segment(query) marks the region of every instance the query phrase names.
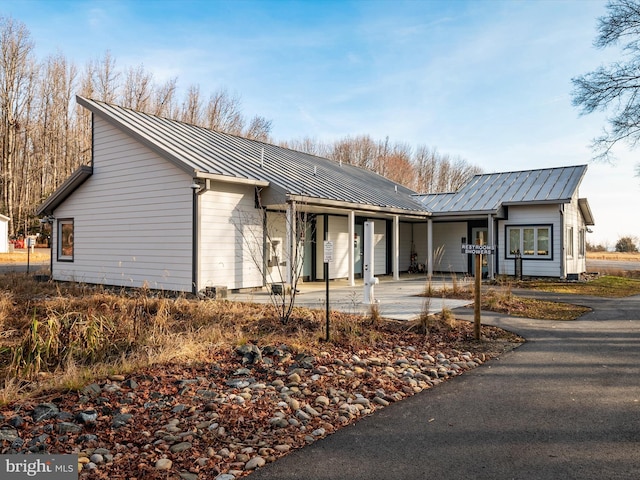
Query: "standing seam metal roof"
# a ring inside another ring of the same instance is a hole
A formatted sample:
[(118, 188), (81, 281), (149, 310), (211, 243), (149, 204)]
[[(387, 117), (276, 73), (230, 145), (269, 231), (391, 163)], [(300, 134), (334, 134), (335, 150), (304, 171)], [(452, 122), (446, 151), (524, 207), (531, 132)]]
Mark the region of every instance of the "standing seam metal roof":
[(586, 165), (561, 167), (533, 170), (474, 175), (458, 192), (417, 195), (421, 202), (428, 211), (434, 214), (442, 214), (484, 212), (497, 212), (502, 205), (525, 203), (564, 203), (570, 201), (574, 193), (580, 184), (587, 169)]
[[(415, 212), (426, 212), (413, 191), (373, 172), (352, 165), (342, 164), (327, 159), (261, 142), (184, 123), (77, 96), (78, 103), (145, 143), (189, 173), (195, 174), (199, 172), (227, 176), (231, 178), (259, 180), (266, 181), (290, 194), (326, 200), (331, 200)], [(261, 165), (262, 148), (265, 156)]]

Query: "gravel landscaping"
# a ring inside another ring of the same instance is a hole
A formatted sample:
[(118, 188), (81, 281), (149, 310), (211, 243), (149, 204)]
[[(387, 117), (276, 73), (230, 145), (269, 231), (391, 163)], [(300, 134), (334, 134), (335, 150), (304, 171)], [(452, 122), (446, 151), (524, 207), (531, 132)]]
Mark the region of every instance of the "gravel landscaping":
[(78, 453), (82, 479), (151, 479), (158, 478), (230, 480), (241, 477), (291, 451), (317, 441), (336, 430), (391, 404), (435, 386), (481, 364), (518, 344), (517, 338), (504, 338), (504, 332), (484, 326), (485, 342), (474, 345), (473, 352), (458, 349), (460, 337), (470, 336), (470, 325), (466, 332), (448, 332), (427, 336), (410, 333), (392, 335), (375, 346), (358, 350), (331, 344), (313, 353), (298, 353), (289, 345), (256, 346), (248, 343), (231, 350), (217, 352), (209, 363), (158, 366), (130, 375), (112, 375), (107, 379), (86, 386), (82, 391), (63, 394), (55, 393), (30, 402), (6, 405), (0, 412), (0, 443), (3, 453)]

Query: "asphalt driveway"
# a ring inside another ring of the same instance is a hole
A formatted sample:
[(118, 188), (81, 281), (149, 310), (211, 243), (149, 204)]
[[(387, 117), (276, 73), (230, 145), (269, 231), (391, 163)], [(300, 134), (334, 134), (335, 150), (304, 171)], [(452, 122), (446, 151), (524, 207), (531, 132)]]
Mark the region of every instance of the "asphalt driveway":
[[(250, 479), (367, 479), (636, 479), (640, 478), (640, 296), (613, 300), (555, 295), (570, 301), (590, 306), (595, 310), (572, 323), (521, 319), (483, 313), (483, 323), (496, 325), (518, 333), (528, 339), (527, 343), (507, 354), (457, 378), (391, 406), (306, 448), (268, 465), (251, 475)], [(457, 316), (471, 318), (472, 312), (459, 308)]]

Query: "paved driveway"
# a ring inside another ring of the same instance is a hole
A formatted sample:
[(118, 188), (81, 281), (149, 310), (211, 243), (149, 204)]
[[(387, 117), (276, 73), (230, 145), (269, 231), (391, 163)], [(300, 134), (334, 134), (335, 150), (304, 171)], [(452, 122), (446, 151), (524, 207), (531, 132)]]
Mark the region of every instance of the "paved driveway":
[[(441, 385), (393, 405), (304, 449), (296, 452), (254, 473), (250, 479), (465, 479), (639, 479), (640, 473), (640, 295), (624, 299), (608, 300), (590, 298), (566, 299), (592, 306), (595, 310), (574, 322), (560, 322), (520, 319), (484, 314), (482, 321), (512, 330), (528, 338), (526, 344), (496, 360)], [(456, 312), (462, 317), (472, 315), (465, 310)]]

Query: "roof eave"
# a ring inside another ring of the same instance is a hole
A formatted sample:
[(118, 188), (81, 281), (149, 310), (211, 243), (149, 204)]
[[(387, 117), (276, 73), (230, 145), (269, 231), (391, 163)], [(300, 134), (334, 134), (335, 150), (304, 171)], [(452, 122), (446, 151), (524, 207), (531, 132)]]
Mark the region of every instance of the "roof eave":
[(595, 225), (594, 218), (587, 199), (585, 198), (578, 198), (578, 205), (581, 212), (585, 221), (585, 224), (591, 226)]
[(199, 178), (211, 180), (219, 182), (228, 183), (256, 186), (266, 187), (271, 184), (267, 181), (263, 180), (240, 177), (236, 177), (227, 175), (213, 174), (199, 171), (195, 171), (195, 178)]
[(36, 216), (47, 215), (51, 215), (56, 208), (93, 174), (93, 168), (87, 165), (83, 165), (71, 174), (60, 187), (53, 192), (44, 203), (40, 205), (36, 211)]
[(290, 194), (286, 197), (292, 201), (299, 203), (317, 206), (323, 206), (335, 208), (339, 208), (345, 210), (355, 210), (376, 213), (382, 213), (398, 215), (407, 215), (425, 218), (431, 215), (428, 211), (414, 210), (409, 210), (396, 207), (390, 207), (349, 202), (337, 200), (326, 199), (296, 194)]

